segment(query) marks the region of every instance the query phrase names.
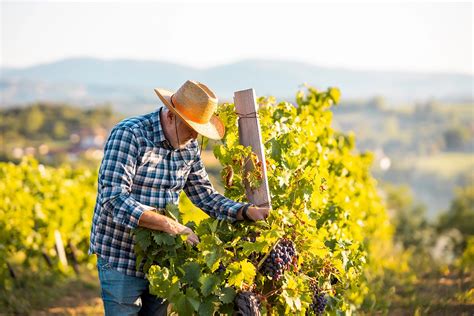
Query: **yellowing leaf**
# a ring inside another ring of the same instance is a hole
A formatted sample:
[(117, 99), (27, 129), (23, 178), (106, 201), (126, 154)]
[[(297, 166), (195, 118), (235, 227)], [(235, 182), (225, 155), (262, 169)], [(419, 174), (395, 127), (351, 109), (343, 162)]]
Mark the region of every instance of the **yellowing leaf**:
[(256, 270), (254, 265), (245, 259), (245, 260), (238, 262), (234, 262), (230, 264), (227, 268), (228, 278), (228, 284), (231, 286), (235, 286), (241, 288), (244, 282), (248, 284), (253, 283), (256, 274)]

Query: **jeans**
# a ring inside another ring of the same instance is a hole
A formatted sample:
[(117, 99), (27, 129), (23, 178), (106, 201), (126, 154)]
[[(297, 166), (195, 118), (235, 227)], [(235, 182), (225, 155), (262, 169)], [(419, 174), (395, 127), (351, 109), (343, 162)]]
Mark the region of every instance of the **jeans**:
[(127, 275), (112, 268), (108, 262), (98, 256), (97, 265), (101, 289), (101, 293), (106, 316), (136, 315), (143, 316), (161, 316), (167, 315), (167, 308), (168, 304), (161, 299), (154, 296), (149, 293), (149, 284), (148, 280)]

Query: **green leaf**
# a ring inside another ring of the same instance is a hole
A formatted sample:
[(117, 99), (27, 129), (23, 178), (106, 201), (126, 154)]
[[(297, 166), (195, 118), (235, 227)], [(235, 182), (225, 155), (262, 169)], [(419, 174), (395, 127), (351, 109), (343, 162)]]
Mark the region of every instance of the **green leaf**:
[(324, 242), (325, 246), (326, 246), (332, 250), (334, 251), (335, 247), (337, 243), (337, 240), (335, 239), (329, 239)]
[(256, 241), (258, 242), (243, 242), (242, 245), (242, 251), (244, 255), (249, 255), (253, 252), (261, 252), (268, 244), (268, 242), (266, 241), (259, 241), (261, 242)]
[(216, 309), (216, 305), (214, 300), (206, 300), (199, 306), (198, 315), (203, 316), (213, 316)]
[(220, 280), (220, 278), (214, 275), (210, 275), (206, 274), (201, 276), (199, 280), (201, 284), (201, 288), (200, 286), (201, 291), (204, 296), (209, 296), (210, 294), (215, 292), (218, 284), (219, 284)]
[(185, 294), (180, 294), (176, 300), (174, 305), (173, 305), (179, 315), (192, 315), (194, 312), (194, 308), (190, 301), (187, 298)]
[(158, 232), (156, 231), (152, 233), (153, 237), (153, 239), (157, 245), (166, 245), (170, 246), (175, 244), (176, 242), (175, 237), (169, 234), (162, 232)]
[(281, 152), (282, 152), (280, 143), (275, 139), (273, 139), (268, 142), (271, 144), (271, 153), (270, 157), (275, 160), (278, 161), (282, 160), (281, 159)]
[(234, 289), (230, 287), (226, 287), (222, 289), (220, 294), (219, 297), (220, 301), (225, 304), (229, 304), (229, 303), (233, 302), (236, 293)]
[(135, 241), (140, 247), (143, 252), (147, 252), (146, 251), (151, 244), (151, 231), (148, 229), (143, 228), (139, 228), (134, 230)]
[(183, 267), (184, 272), (183, 281), (187, 283), (195, 288), (199, 288), (200, 284), (199, 281), (201, 268), (199, 264), (195, 262), (188, 262), (190, 263), (186, 263)]
[(166, 215), (170, 217), (176, 221), (181, 223), (181, 213), (180, 213), (178, 205), (173, 204), (169, 203), (171, 204), (167, 204), (165, 209)]
[(198, 311), (199, 309), (200, 304), (199, 295), (196, 289), (192, 288), (187, 288), (186, 291), (186, 298), (194, 310), (194, 311)]
[(153, 259), (149, 257), (148, 257), (144, 264), (143, 268), (143, 272), (147, 273), (149, 269), (152, 265), (153, 263)]
[(211, 232), (211, 233), (215, 234), (213, 233), (216, 233), (218, 225), (219, 225), (219, 220), (214, 220), (210, 226)]
[(140, 254), (136, 256), (136, 269), (138, 270), (144, 258), (144, 255)]
[(169, 292), (172, 286), (172, 278), (170, 275), (170, 271), (165, 267), (161, 267), (157, 265), (152, 265), (148, 272), (147, 278), (150, 283), (149, 289), (151, 294), (161, 297), (165, 298), (169, 298)]
[(208, 268), (210, 268), (212, 272), (213, 271), (212, 269), (213, 265), (217, 262), (217, 254), (214, 252), (207, 250), (203, 251), (202, 250), (201, 254)]

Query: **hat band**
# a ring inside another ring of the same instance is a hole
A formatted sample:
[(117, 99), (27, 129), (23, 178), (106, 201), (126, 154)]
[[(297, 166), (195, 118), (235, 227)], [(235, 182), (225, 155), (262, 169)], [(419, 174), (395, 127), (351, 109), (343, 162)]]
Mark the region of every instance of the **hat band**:
[(195, 114), (197, 113), (194, 113), (186, 108), (181, 106), (180, 103), (176, 103), (176, 105), (173, 101), (173, 97), (176, 95), (174, 93), (170, 98), (171, 105), (178, 111), (179, 111), (179, 114), (183, 115), (183, 119), (192, 121), (192, 122), (200, 124), (205, 124), (209, 122), (209, 120), (203, 119), (200, 116), (196, 117)]

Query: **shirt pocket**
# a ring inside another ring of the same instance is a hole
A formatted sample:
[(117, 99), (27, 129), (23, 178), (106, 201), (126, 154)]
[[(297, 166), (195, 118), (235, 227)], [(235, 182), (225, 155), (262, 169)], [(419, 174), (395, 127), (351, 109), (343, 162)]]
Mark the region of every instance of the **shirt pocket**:
[(157, 189), (160, 188), (170, 188), (171, 182), (169, 160), (170, 151), (162, 148), (154, 148), (146, 151), (142, 156), (140, 165), (137, 167), (136, 174), (134, 178), (134, 186), (138, 188), (148, 187)]

